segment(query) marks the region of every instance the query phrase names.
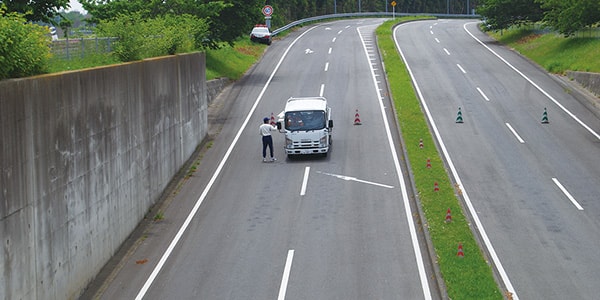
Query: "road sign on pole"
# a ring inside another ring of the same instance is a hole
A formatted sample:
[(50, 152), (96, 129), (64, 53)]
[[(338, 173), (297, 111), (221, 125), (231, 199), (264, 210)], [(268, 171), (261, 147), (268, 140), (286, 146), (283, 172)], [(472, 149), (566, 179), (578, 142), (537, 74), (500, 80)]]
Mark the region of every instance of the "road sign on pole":
[(266, 5), (262, 8), (262, 12), (265, 17), (265, 23), (270, 30), (271, 27), (271, 16), (273, 12), (273, 10), (272, 6), (268, 5)]
[(272, 6), (268, 5), (266, 5), (262, 8), (262, 12), (264, 16), (269, 17), (272, 15), (273, 11), (273, 10)]

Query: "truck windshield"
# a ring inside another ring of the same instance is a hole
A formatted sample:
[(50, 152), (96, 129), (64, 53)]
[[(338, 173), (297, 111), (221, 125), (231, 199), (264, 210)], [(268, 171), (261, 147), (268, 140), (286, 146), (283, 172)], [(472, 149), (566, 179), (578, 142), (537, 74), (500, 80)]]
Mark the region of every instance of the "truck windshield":
[(324, 111), (295, 111), (293, 112), (286, 112), (285, 117), (285, 129), (292, 131), (303, 131), (318, 130), (322, 129), (326, 127), (326, 120)]

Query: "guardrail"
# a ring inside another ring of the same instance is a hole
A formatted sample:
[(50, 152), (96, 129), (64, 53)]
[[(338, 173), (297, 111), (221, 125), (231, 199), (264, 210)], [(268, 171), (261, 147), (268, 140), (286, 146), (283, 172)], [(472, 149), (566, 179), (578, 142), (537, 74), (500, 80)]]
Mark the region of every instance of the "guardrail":
[(292, 28), (303, 24), (328, 19), (344, 18), (363, 17), (392, 17), (399, 16), (397, 17), (406, 16), (434, 16), (440, 18), (471, 18), (478, 19), (482, 17), (480, 15), (472, 14), (438, 14), (416, 13), (404, 13), (382, 12), (366, 12), (364, 13), (348, 13), (336, 14), (324, 15), (313, 17), (303, 19), (295, 21), (284, 26), (276, 29), (272, 31), (272, 35), (274, 36), (282, 32)]

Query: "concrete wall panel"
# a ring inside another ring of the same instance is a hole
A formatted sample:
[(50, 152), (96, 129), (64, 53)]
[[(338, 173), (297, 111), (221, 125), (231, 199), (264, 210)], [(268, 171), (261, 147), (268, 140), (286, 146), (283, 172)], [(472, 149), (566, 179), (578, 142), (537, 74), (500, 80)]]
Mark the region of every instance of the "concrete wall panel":
[(159, 198), (168, 184), (201, 142), (208, 130), (204, 54), (196, 53), (159, 58), (114, 66), (21, 79), (0, 81), (0, 227), (3, 249), (0, 271), (0, 299), (72, 299), (77, 297), (142, 219), (149, 209)]

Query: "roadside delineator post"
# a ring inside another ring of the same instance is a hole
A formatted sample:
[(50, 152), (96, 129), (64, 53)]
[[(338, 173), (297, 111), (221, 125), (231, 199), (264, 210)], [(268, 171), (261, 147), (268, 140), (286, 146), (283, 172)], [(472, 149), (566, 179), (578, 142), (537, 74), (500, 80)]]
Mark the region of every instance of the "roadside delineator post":
[(419, 148), (422, 148), (420, 149), (424, 148), (423, 140), (421, 138), (419, 141)]
[(459, 243), (458, 245), (458, 249), (457, 256), (460, 258), (464, 258), (464, 252), (463, 248), (462, 243)]
[(446, 224), (447, 223), (452, 222), (451, 211), (449, 207), (447, 210), (446, 216), (445, 219)]
[(429, 168), (431, 168), (431, 162), (429, 158), (428, 157), (426, 167)]
[(437, 182), (434, 182), (434, 190), (435, 192), (439, 191), (439, 186)]

